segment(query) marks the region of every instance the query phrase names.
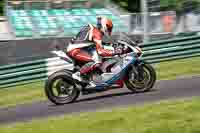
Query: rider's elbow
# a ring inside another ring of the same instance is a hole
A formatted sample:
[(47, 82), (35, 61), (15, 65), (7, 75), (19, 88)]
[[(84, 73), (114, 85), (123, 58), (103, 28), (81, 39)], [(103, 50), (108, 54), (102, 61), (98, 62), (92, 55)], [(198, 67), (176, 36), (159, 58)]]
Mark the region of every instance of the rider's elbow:
[(100, 49), (97, 50), (98, 55), (103, 56), (103, 51)]

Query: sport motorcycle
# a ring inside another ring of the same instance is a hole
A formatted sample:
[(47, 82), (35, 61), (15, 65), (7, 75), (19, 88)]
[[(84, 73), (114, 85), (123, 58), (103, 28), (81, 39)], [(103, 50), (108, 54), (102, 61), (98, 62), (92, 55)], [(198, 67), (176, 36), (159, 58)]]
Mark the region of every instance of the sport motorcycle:
[[(66, 62), (71, 66), (66, 68), (59, 70), (48, 76), (48, 78), (45, 83), (45, 93), (48, 99), (55, 104), (61, 104), (72, 103), (78, 98), (80, 94), (85, 95), (107, 91), (111, 89), (124, 88), (125, 84), (130, 91), (138, 93), (139, 92), (145, 92), (151, 90), (155, 83), (156, 79), (156, 74), (155, 70), (152, 65), (146, 62), (134, 52), (135, 48), (139, 47), (137, 43), (131, 40), (126, 34), (122, 34), (121, 38), (116, 40), (112, 40), (112, 47), (106, 46), (109, 48), (115, 50), (121, 50), (123, 51), (121, 55), (114, 55), (116, 56), (102, 58), (102, 64), (97, 68), (93, 71), (89, 73), (83, 77), (89, 82), (84, 82), (73, 79), (72, 74), (78, 71), (84, 64), (82, 64), (78, 61), (69, 57), (63, 50), (56, 50), (51, 52)], [(95, 49), (95, 45), (90, 43), (81, 43), (77, 42), (79, 43), (72, 44), (78, 48), (80, 46), (88, 50), (93, 56), (97, 56), (97, 53)], [(87, 86), (91, 80), (95, 83), (95, 87)], [(69, 44), (67, 44), (68, 49), (69, 48)]]

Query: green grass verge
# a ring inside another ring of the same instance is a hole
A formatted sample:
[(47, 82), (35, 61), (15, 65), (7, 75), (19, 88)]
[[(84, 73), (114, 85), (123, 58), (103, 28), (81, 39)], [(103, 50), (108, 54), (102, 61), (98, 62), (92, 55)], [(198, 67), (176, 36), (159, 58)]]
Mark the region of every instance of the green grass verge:
[(12, 87), (4, 89), (0, 89), (0, 107), (15, 106), (17, 104), (29, 103), (35, 101), (45, 100), (45, 98), (43, 90), (44, 83), (42, 82), (36, 82), (38, 83), (29, 84), (21, 86)]
[(184, 59), (172, 61), (164, 62), (155, 65), (158, 80), (173, 79), (175, 79), (179, 77), (189, 76), (196, 75), (200, 75), (200, 57), (194, 57), (192, 58)]
[[(44, 100), (47, 98), (44, 95), (44, 83), (40, 82), (38, 83), (30, 84), (16, 87), (12, 87), (7, 89), (1, 89), (0, 92), (0, 107), (12, 106), (17, 104), (28, 103), (35, 101)], [(193, 58), (185, 59), (174, 61), (164, 62), (160, 64), (156, 64), (155, 67), (157, 72), (157, 76), (158, 80), (169, 79), (174, 79), (180, 76), (183, 76), (200, 74), (200, 57), (197, 57)]]
[(189, 99), (172, 101), (165, 101), (153, 104), (147, 104), (141, 107), (141, 106), (125, 108), (116, 108), (110, 111), (105, 111), (89, 113), (85, 113), (62, 116), (53, 117), (46, 119), (39, 120), (35, 120), (31, 122), (13, 124), (9, 125), (1, 125), (0, 128), (1, 133), (47, 133), (100, 133), (199, 133), (200, 131), (200, 110), (200, 98)]

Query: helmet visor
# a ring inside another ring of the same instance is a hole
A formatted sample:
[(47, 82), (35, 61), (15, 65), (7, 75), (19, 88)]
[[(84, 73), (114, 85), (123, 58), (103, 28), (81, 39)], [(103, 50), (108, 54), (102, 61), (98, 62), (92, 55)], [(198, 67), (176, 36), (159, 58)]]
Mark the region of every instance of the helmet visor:
[(107, 24), (107, 31), (109, 35), (111, 35), (113, 27), (112, 26), (108, 26)]

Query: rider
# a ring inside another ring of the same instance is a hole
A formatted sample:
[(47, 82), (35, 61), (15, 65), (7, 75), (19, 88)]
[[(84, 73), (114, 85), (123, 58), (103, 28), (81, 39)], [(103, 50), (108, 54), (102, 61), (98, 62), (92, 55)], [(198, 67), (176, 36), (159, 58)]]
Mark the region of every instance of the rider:
[[(78, 80), (80, 81), (84, 81), (83, 79), (83, 75), (87, 74), (92, 71), (96, 68), (101, 65), (101, 56), (112, 56), (122, 54), (122, 51), (116, 51), (110, 50), (103, 48), (102, 41), (103, 36), (106, 35), (111, 36), (113, 25), (112, 20), (107, 18), (108, 17), (103, 17), (99, 16), (101, 17), (97, 17), (97, 25), (96, 27), (91, 24), (89, 24), (81, 29), (79, 33), (71, 40), (72, 43), (77, 40), (94, 42), (96, 46), (96, 50), (98, 55), (95, 55), (98, 57), (91, 56), (90, 53), (82, 49), (84, 48), (83, 43), (80, 45), (75, 45), (67, 49), (67, 54), (71, 56), (73, 58), (79, 61), (86, 63), (86, 64), (81, 67), (80, 70), (72, 75), (73, 78)], [(95, 87), (95, 85), (92, 81), (90, 83), (89, 81), (90, 85), (91, 86)]]

